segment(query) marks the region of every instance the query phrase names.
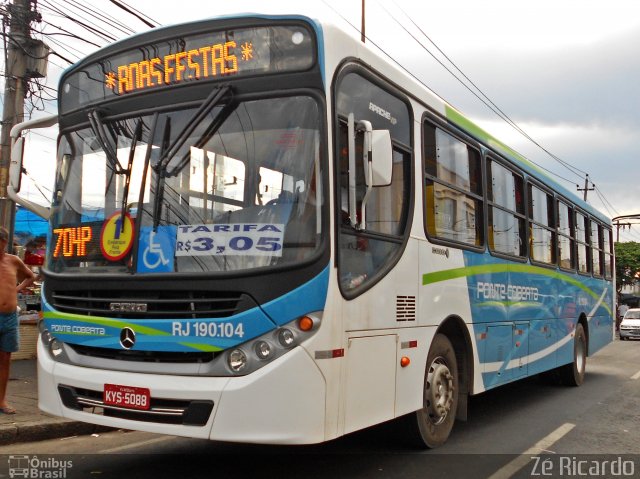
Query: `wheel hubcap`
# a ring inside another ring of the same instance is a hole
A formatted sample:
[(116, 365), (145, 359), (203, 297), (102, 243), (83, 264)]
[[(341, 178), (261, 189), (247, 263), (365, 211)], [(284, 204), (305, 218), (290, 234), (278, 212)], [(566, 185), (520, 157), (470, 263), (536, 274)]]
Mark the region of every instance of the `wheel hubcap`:
[(426, 385), (426, 407), (429, 417), (433, 424), (437, 425), (443, 422), (446, 418), (451, 409), (453, 402), (454, 389), (453, 384), (453, 376), (448, 366), (442, 357), (437, 357), (431, 364), (428, 371)]

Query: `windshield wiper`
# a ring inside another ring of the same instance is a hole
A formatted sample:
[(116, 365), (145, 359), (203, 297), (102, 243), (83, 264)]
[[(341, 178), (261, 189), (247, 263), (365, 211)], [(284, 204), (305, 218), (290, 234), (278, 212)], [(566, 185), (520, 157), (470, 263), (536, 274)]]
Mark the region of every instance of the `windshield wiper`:
[(182, 130), (161, 157), (156, 166), (156, 171), (165, 172), (170, 161), (177, 153), (193, 132), (223, 97), (227, 95), (231, 90), (230, 85), (222, 85), (213, 90)]
[[(156, 169), (157, 165), (151, 167), (156, 171), (155, 186), (155, 193), (152, 214), (153, 231), (156, 233), (159, 222), (164, 194), (164, 172), (161, 172)], [(165, 152), (168, 151), (171, 132), (171, 117), (169, 116), (166, 120), (161, 144), (160, 157), (164, 157)]]
[(92, 129), (100, 146), (104, 152), (108, 161), (116, 174), (125, 174), (127, 170), (122, 167), (118, 159), (115, 151), (107, 140), (107, 136), (101, 119), (98, 110), (89, 110), (87, 114)]
[(125, 172), (125, 181), (121, 205), (121, 227), (124, 231), (124, 218), (126, 214), (128, 197), (129, 191), (132, 168), (138, 141), (141, 139), (142, 133), (142, 119), (139, 119), (136, 125), (135, 131), (131, 141), (127, 168)]
[[(219, 102), (232, 91), (230, 85), (221, 85), (213, 90), (201, 105), (171, 144), (164, 143), (166, 146), (161, 153), (159, 160), (153, 168), (157, 175), (156, 180), (156, 192), (153, 209), (153, 230), (156, 231), (159, 223), (164, 193), (164, 180), (167, 176), (167, 168), (171, 160), (184, 145), (187, 140), (200, 124), (204, 121), (206, 117)], [(165, 140), (167, 137), (167, 129), (165, 126)]]

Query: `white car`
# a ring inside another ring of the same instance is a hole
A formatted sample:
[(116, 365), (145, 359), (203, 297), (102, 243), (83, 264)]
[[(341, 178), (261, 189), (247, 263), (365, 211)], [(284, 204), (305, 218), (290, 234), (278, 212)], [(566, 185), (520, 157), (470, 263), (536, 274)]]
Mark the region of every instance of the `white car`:
[(621, 322), (619, 331), (621, 340), (625, 340), (629, 338), (640, 338), (640, 308), (635, 308), (627, 310)]

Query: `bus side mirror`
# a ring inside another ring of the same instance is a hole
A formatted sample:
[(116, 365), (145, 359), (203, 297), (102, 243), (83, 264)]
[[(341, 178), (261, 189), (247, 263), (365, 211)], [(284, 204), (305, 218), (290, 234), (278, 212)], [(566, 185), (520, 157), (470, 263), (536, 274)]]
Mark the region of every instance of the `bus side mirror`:
[[(372, 184), (366, 186), (387, 186), (391, 184), (392, 178), (392, 144), (389, 130), (373, 130), (371, 140), (371, 152)], [(368, 180), (367, 176), (364, 177)]]
[(22, 168), (24, 149), (24, 137), (18, 137), (14, 142), (11, 149), (11, 159), (9, 171), (9, 183), (15, 192), (19, 192), (21, 187)]
[(22, 132), (27, 129), (36, 129), (49, 127), (55, 125), (58, 121), (57, 114), (45, 117), (31, 120), (17, 124), (12, 127), (10, 132), (11, 142), (11, 154), (9, 172), (9, 181), (7, 187), (7, 197), (16, 203), (24, 207), (28, 210), (43, 218), (48, 218), (50, 214), (49, 208), (40, 205), (18, 195), (21, 185), (21, 180), (23, 168), (24, 148), (24, 139), (22, 136)]

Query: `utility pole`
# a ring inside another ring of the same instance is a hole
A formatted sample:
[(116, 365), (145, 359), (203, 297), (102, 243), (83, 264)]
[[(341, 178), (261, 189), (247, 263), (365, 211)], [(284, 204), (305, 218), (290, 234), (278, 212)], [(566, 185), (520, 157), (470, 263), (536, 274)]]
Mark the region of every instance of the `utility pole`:
[(616, 243), (620, 243), (620, 229), (622, 226), (623, 232), (627, 226), (630, 230), (631, 228), (631, 223), (622, 223), (621, 224), (619, 220), (614, 223), (615, 224), (617, 229), (616, 236)]
[(583, 198), (586, 203), (587, 199), (587, 195), (588, 191), (593, 191), (595, 186), (593, 183), (593, 187), (589, 188), (588, 186), (589, 182), (589, 176), (590, 175), (586, 174), (584, 188), (580, 188), (579, 185), (576, 185), (577, 189), (577, 191), (584, 191), (584, 193)]
[(9, 15), (9, 31), (5, 38), (6, 50), (4, 105), (0, 137), (0, 224), (10, 231), (8, 250), (11, 251), (13, 246), (13, 229), (15, 218), (15, 204), (7, 195), (7, 187), (9, 183), (9, 169), (11, 161), (11, 143), (10, 132), (13, 126), (24, 120), (24, 104), (29, 78), (39, 76), (29, 72), (30, 58), (34, 58), (34, 45), (43, 43), (30, 38), (30, 25), (32, 21), (39, 19), (39, 14), (31, 8), (33, 0), (14, 0), (12, 4), (6, 4)]
[(626, 226), (631, 229), (632, 224), (638, 224), (636, 223), (622, 223), (621, 220), (635, 220), (640, 219), (640, 214), (633, 214), (631, 215), (625, 215), (612, 218), (612, 224), (616, 225), (617, 229), (616, 242), (619, 242), (619, 237), (621, 226), (624, 232)]

